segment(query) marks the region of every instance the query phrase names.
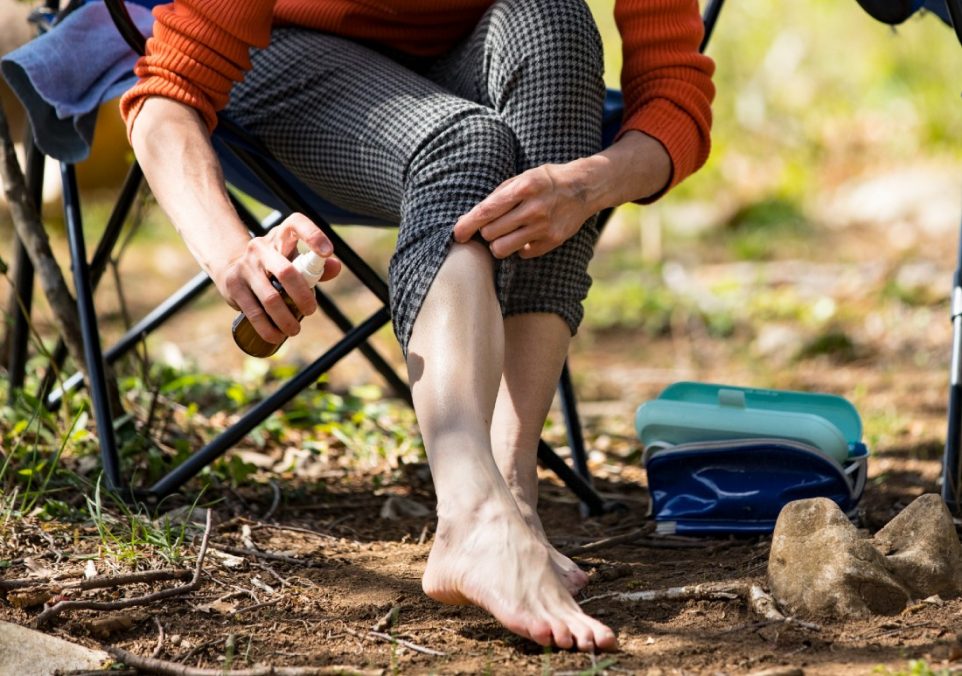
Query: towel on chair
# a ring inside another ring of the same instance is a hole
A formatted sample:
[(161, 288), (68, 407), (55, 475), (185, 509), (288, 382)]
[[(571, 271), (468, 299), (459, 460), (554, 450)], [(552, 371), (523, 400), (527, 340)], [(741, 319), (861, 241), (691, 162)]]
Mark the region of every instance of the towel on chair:
[[(98, 107), (103, 102), (118, 97), (137, 81), (132, 69), (138, 57), (119, 34), (103, 2), (87, 3), (69, 15), (52, 29), (0, 59), (0, 71), (26, 109), (37, 145), (47, 155), (58, 160), (73, 163), (81, 161), (89, 155)], [(139, 29), (148, 37), (152, 32), (153, 18), (149, 9), (128, 2), (128, 11)]]

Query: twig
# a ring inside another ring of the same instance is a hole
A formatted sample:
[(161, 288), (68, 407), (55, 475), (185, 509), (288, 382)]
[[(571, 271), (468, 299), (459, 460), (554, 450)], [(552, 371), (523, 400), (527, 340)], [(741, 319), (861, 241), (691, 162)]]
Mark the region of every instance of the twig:
[(252, 529), (263, 529), (284, 531), (301, 533), (314, 536), (323, 539), (336, 541), (340, 538), (331, 534), (307, 528), (292, 526), (250, 521), (252, 525)]
[(236, 609), (227, 613), (228, 618), (239, 614), (248, 612), (265, 607), (274, 605), (278, 603), (281, 599), (275, 599), (273, 600), (256, 603), (249, 606)]
[(372, 631), (381, 632), (393, 626), (397, 623), (400, 610), (400, 604), (393, 604), (385, 615), (380, 618), (371, 628)]
[(740, 583), (731, 584), (704, 583), (663, 589), (649, 590), (634, 592), (612, 592), (591, 597), (581, 602), (581, 606), (598, 599), (611, 598), (621, 601), (652, 601), (675, 600), (731, 600), (748, 597), (748, 586)]
[(146, 604), (194, 591), (199, 587), (203, 563), (207, 552), (212, 524), (212, 512), (208, 509), (206, 525), (193, 576), (189, 583), (142, 596), (109, 602), (103, 602), (79, 600), (73, 601), (61, 601), (42, 612), (35, 620), (35, 626), (40, 627), (66, 610), (75, 609), (106, 610), (117, 610)]
[(794, 624), (804, 628), (819, 632), (822, 628), (816, 624), (803, 621), (793, 617), (786, 617), (778, 608), (774, 598), (757, 585), (752, 585), (749, 590), (748, 600), (750, 608), (757, 614), (773, 622), (782, 622), (788, 624)]
[(165, 634), (163, 626), (158, 618), (155, 615), (153, 618), (158, 630), (158, 637), (156, 645), (152, 653), (151, 657), (155, 659), (159, 657), (163, 649), (163, 645)]
[(257, 550), (245, 548), (239, 548), (215, 543), (214, 546), (217, 550), (238, 556), (247, 556), (251, 557), (277, 561), (303, 566), (312, 567), (323, 567), (322, 563), (314, 561), (300, 559), (272, 552), (262, 552)]
[(261, 518), (266, 521), (271, 518), (278, 508), (281, 502), (282, 494), (278, 482), (272, 479), (270, 483), (273, 495), (272, 503), (266, 513)]
[(642, 601), (646, 602), (672, 600), (728, 600), (743, 599), (753, 612), (773, 623), (790, 624), (814, 631), (821, 631), (820, 625), (803, 621), (793, 617), (787, 617), (779, 610), (773, 597), (767, 593), (759, 585), (740, 583), (705, 583), (671, 588), (633, 592), (614, 592), (593, 596), (580, 602), (583, 605), (596, 600), (611, 598), (620, 601)]
[(181, 655), (176, 656), (173, 661), (176, 663), (183, 663), (208, 648), (224, 641), (221, 637), (216, 639), (213, 639), (200, 644), (190, 649)]
[(345, 627), (345, 632), (356, 637), (368, 640), (372, 640), (376, 639), (400, 645), (413, 651), (428, 655), (442, 657), (448, 655), (446, 653), (434, 650), (411, 642), (403, 639), (397, 638), (385, 633), (375, 631), (371, 631), (364, 633)]
[(121, 575), (106, 577), (97, 577), (82, 581), (76, 584), (65, 585), (66, 588), (75, 586), (82, 590), (106, 588), (141, 583), (155, 582), (176, 579), (188, 579), (192, 576), (188, 570), (154, 570), (152, 571), (144, 571)]
[(573, 556), (595, 551), (616, 545), (630, 543), (642, 538), (647, 534), (644, 529), (635, 529), (626, 533), (605, 538), (576, 547), (566, 552), (568, 556)]
[(79, 326), (79, 317), (74, 300), (67, 286), (65, 279), (52, 251), (47, 234), (42, 224), (37, 206), (28, 194), (23, 173), (16, 155), (4, 111), (0, 106), (0, 142), (3, 156), (0, 162), (0, 176), (17, 236), (23, 244), (34, 267), (38, 270), (41, 284), (56, 317), (71, 356), (86, 375), (87, 371), (82, 338)]
[(349, 666), (337, 665), (302, 667), (285, 667), (265, 666), (239, 670), (234, 670), (194, 668), (178, 663), (140, 656), (117, 647), (109, 646), (105, 650), (125, 664), (147, 673), (162, 676), (319, 676), (353, 674), (359, 676), (382, 676), (384, 670), (361, 669)]

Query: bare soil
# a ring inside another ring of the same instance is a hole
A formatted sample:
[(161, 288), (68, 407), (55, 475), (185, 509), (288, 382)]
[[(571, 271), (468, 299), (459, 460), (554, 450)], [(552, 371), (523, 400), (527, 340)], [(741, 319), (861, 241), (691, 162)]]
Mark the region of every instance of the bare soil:
[[(431, 545), (434, 498), (426, 465), (406, 465), (392, 475), (346, 471), (333, 464), (322, 483), (289, 477), (278, 484), (282, 498), (271, 515), (274, 493), (267, 483), (225, 494), (214, 508), (218, 519), (200, 590), (133, 614), (134, 625), (102, 638), (92, 637), (89, 621), (104, 614), (79, 610), (56, 619), (48, 631), (90, 645), (114, 644), (147, 656), (156, 649), (158, 620), (166, 633), (159, 656), (193, 666), (308, 665), (340, 664), (399, 673), (582, 673), (741, 674), (782, 666), (800, 667), (807, 674), (898, 673), (913, 659), (923, 659), (934, 668), (960, 663), (962, 648), (957, 635), (962, 599), (914, 606), (899, 615), (840, 623), (819, 620), (819, 629), (762, 622), (739, 601), (620, 602), (607, 599), (587, 602), (586, 608), (618, 631), (622, 650), (608, 657), (542, 649), (507, 632), (477, 608), (443, 606), (422, 595), (419, 580)], [(548, 473), (542, 479), (542, 513), (549, 537), (564, 551), (641, 528), (644, 540), (605, 547), (574, 557), (592, 576), (583, 598), (614, 591), (657, 589), (711, 581), (765, 581), (769, 538), (713, 540), (653, 537), (646, 513), (648, 500), (631, 430), (632, 402), (641, 401), (680, 375), (743, 383), (752, 373), (732, 371), (732, 342), (703, 341), (691, 366), (678, 367), (676, 340), (653, 341), (646, 346), (646, 364), (674, 364), (665, 370), (649, 367), (638, 379), (629, 371), (635, 339), (611, 336), (596, 338), (573, 358), (586, 399), (583, 408), (599, 490), (628, 507), (623, 513), (583, 520), (572, 496)], [(915, 370), (912, 379), (895, 379), (874, 360), (844, 364), (812, 359), (779, 382), (782, 386), (851, 392), (857, 382), (860, 402), (878, 411), (895, 407), (902, 421), (879, 438), (862, 507), (861, 525), (874, 532), (919, 494), (938, 490), (946, 379), (938, 362)], [(34, 570), (80, 575), (88, 557), (101, 554), (97, 534), (64, 523), (42, 524), (26, 520), (0, 541), (0, 559), (14, 560), (4, 578), (26, 577)], [(431, 510), (428, 516), (382, 518), (382, 509), (392, 496), (413, 500)], [(384, 632), (443, 655), (426, 654), (367, 634), (396, 605), (397, 619)], [(39, 611), (0, 603), (0, 619), (29, 624)], [(218, 547), (248, 548), (252, 543), (257, 549), (289, 560), (223, 555)], [(132, 566), (97, 558), (98, 573), (125, 572)], [(166, 563), (145, 550), (133, 568), (165, 567)], [(548, 429), (554, 443), (563, 445), (563, 427), (557, 423)], [(196, 538), (182, 566), (189, 567), (200, 539)], [(147, 592), (143, 586), (116, 592), (114, 596)], [(110, 593), (85, 593), (102, 599)]]

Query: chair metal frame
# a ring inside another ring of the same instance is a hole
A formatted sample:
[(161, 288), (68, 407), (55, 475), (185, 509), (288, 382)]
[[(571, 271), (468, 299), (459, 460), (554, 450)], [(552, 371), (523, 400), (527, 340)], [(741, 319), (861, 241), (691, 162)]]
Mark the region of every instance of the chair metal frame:
[[(267, 418), (357, 348), (400, 398), (411, 404), (410, 388), (367, 340), (390, 320), (387, 284), (333, 229), (330, 222), (257, 155), (270, 158), (270, 153), (223, 115), (219, 121), (220, 140), (286, 208), (286, 213), (274, 212), (260, 223), (232, 193), (232, 201), (252, 235), (264, 234), (288, 213), (301, 212), (314, 221), (332, 242), (335, 254), (381, 303), (381, 307), (356, 326), (319, 287), (314, 290), (319, 307), (345, 335), (323, 354), (246, 412), (241, 418), (146, 489), (131, 487), (124, 481), (108, 399), (105, 365), (115, 362), (212, 284), (206, 273), (199, 273), (133, 326), (114, 344), (103, 352), (94, 307), (94, 291), (105, 270), (145, 178), (136, 159), (131, 166), (92, 258), (88, 262), (74, 165), (60, 163), (65, 220), (80, 323), (90, 380), (89, 386), (107, 488), (133, 500), (156, 502), (174, 493)], [(570, 370), (565, 362), (558, 388), (574, 470), (542, 439), (537, 454), (542, 465), (554, 472), (581, 501), (583, 515), (597, 515), (623, 508), (619, 503), (605, 500), (592, 486)], [(10, 309), (14, 319), (10, 328), (8, 369), (12, 394), (24, 385), (34, 272), (24, 247), (18, 242), (15, 250), (14, 291)], [(57, 405), (65, 392), (85, 384), (80, 373), (70, 376), (56, 389), (56, 375), (67, 354), (62, 342), (53, 350), (53, 360), (42, 380), (38, 394), (51, 408)], [(122, 36), (137, 53), (144, 54), (145, 40), (132, 22), (121, 0), (104, 1)], [(29, 196), (40, 205), (44, 170), (44, 156), (29, 138), (26, 175)], [(724, 0), (711, 0), (704, 15), (705, 34), (701, 49), (707, 45)], [(57, 0), (46, 0), (48, 20), (55, 15)], [(599, 231), (611, 215), (610, 209), (599, 217)]]

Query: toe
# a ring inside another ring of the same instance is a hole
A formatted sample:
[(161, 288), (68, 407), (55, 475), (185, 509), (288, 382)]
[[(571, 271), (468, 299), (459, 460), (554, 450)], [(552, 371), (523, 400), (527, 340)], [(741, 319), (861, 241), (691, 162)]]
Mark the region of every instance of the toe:
[(586, 652), (591, 652), (596, 649), (594, 633), (589, 625), (580, 619), (571, 623), (570, 627), (579, 651)]
[(533, 621), (527, 628), (525, 632), (535, 642), (542, 646), (547, 647), (552, 645), (553, 635), (551, 624), (544, 621)]
[(567, 623), (557, 620), (552, 622), (552, 633), (554, 645), (561, 649), (568, 650), (575, 646), (575, 641)]
[(591, 618), (587, 618), (590, 620), (592, 632), (594, 636), (594, 642), (598, 649), (606, 651), (614, 651), (618, 649), (618, 645), (617, 636), (610, 628)]

